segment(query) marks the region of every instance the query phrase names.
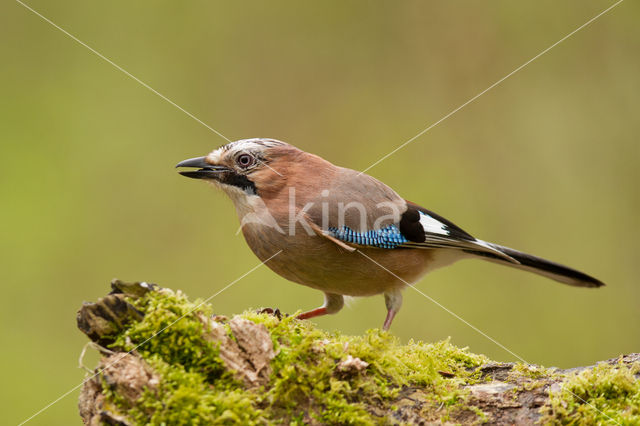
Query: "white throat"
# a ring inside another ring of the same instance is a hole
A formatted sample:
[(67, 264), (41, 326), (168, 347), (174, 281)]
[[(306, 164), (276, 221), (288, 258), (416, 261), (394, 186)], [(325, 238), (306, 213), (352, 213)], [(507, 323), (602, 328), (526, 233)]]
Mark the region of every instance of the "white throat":
[(282, 233), (284, 232), (278, 224), (264, 202), (259, 195), (249, 193), (237, 187), (213, 182), (216, 187), (220, 188), (227, 194), (234, 204), (242, 228), (249, 224), (274, 228)]

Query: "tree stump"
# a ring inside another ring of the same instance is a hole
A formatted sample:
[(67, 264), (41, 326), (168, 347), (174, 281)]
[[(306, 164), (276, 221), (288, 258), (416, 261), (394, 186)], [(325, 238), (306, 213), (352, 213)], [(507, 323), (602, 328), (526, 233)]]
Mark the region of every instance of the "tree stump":
[(323, 332), (308, 322), (281, 315), (278, 310), (264, 309), (228, 318), (215, 314), (210, 305), (189, 301), (183, 294), (145, 283), (125, 283), (114, 279), (111, 293), (94, 303), (85, 303), (77, 314), (78, 326), (102, 355), (99, 365), (86, 377), (79, 399), (80, 416), (85, 424), (112, 424), (116, 425), (153, 424), (442, 424), (640, 424), (640, 354), (631, 354), (601, 362), (594, 366), (562, 370), (518, 363), (501, 363), (456, 347), (447, 341), (431, 344), (411, 342), (403, 346), (389, 333), (373, 330), (362, 336), (347, 336)]

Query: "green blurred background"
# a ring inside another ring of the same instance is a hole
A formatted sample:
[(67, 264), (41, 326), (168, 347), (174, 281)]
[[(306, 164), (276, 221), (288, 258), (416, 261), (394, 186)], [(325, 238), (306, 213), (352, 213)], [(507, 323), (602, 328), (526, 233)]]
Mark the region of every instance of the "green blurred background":
[[(0, 311), (2, 348), (0, 401), (5, 424), (21, 422), (83, 380), (77, 359), (87, 339), (75, 328), (75, 314), (83, 300), (92, 301), (108, 292), (111, 278), (152, 281), (205, 299), (259, 263), (236, 232), (239, 224), (230, 201), (206, 185), (180, 177), (173, 168), (179, 160), (205, 154), (225, 141), (20, 5), (10, 1), (0, 6), (2, 164), (0, 168), (2, 293)], [(640, 4), (627, 1), (368, 172), (405, 196), (445, 216), (480, 238), (521, 249), (582, 269), (609, 284), (599, 291), (570, 288), (540, 277), (478, 261), (466, 261), (428, 276), (417, 287), (530, 362), (563, 367), (583, 365), (640, 349), (638, 279), (640, 127)], [(276, 2), (64, 1), (30, 0), (32, 7), (231, 139), (269, 137), (285, 140), (334, 162), (360, 171), (612, 4), (606, 1), (380, 2)], [(406, 290), (404, 307), (391, 330), (404, 341), (446, 339), (501, 361), (515, 358), (416, 292)], [(220, 314), (235, 314), (252, 307), (275, 306), (286, 312), (315, 307), (323, 300), (319, 292), (285, 281), (263, 266), (211, 301)], [(381, 324), (385, 313), (382, 297), (359, 300), (338, 315), (316, 320), (322, 328), (357, 334)], [(32, 420), (31, 424), (67, 424), (77, 422), (76, 390)], [(85, 360), (90, 367), (96, 360), (95, 353)]]

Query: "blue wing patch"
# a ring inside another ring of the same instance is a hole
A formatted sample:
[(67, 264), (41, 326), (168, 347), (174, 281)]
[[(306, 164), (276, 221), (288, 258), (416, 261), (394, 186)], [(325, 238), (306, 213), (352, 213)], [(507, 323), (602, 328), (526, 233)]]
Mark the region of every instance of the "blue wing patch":
[(344, 225), (342, 228), (332, 227), (328, 228), (335, 238), (348, 243), (388, 249), (393, 249), (409, 241), (402, 234), (397, 226), (393, 225), (389, 225), (378, 230), (363, 232), (357, 232)]

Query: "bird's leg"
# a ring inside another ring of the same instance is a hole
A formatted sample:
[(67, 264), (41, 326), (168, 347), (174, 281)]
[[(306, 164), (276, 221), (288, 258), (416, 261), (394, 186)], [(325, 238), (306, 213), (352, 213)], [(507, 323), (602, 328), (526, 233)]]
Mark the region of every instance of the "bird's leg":
[(322, 306), (302, 313), (297, 316), (296, 318), (301, 320), (308, 319), (319, 316), (326, 315), (327, 311), (326, 307)]
[(384, 294), (385, 298), (385, 302), (387, 309), (387, 315), (383, 325), (383, 330), (388, 331), (395, 316), (399, 310), (402, 304), (402, 295), (400, 290), (397, 289), (390, 292)]
[(325, 301), (324, 305), (315, 309), (302, 313), (297, 316), (297, 319), (308, 319), (319, 316), (336, 313), (341, 310), (344, 305), (344, 299), (342, 295), (335, 294), (329, 293), (325, 293)]
[(383, 329), (384, 331), (388, 331), (394, 318), (396, 314), (396, 311), (392, 310), (388, 310), (387, 313), (387, 315), (383, 324)]

